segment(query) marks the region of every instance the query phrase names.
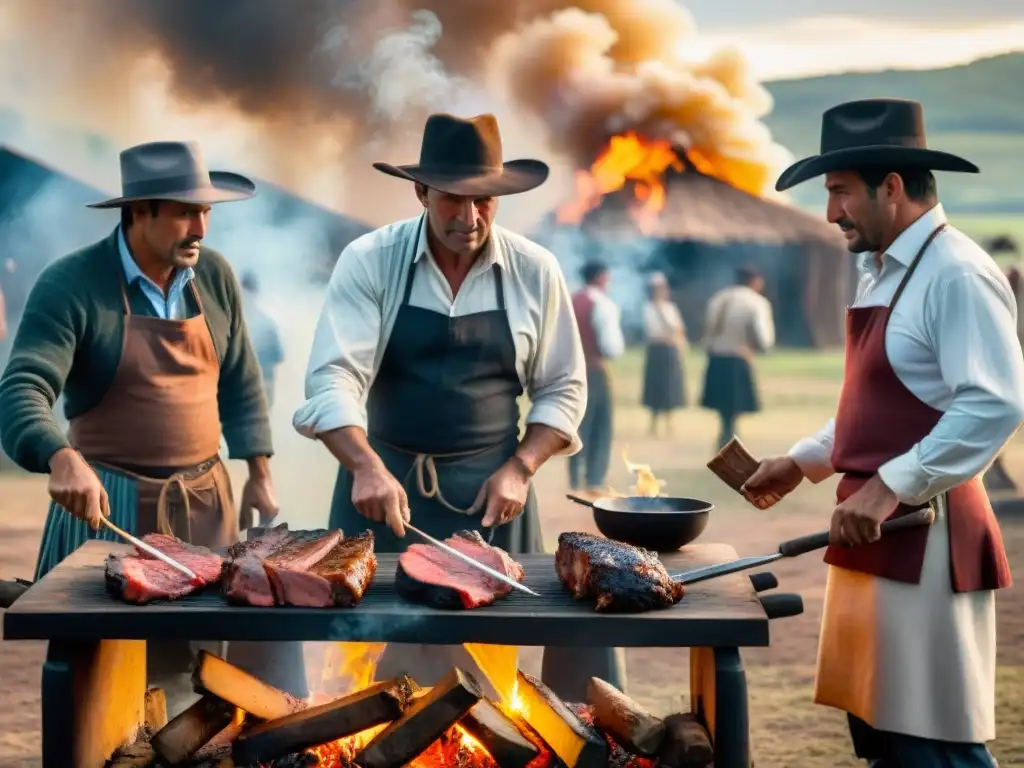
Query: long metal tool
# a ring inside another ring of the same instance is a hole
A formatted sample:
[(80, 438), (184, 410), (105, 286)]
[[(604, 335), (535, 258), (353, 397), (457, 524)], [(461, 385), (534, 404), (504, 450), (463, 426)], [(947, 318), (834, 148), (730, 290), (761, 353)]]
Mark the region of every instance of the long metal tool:
[(133, 545), (179, 571), (194, 581), (198, 581), (197, 575), (187, 567), (171, 558), (157, 549), (135, 537), (121, 529), (104, 516), (101, 516), (101, 520), (107, 527)]
[[(696, 569), (682, 573), (671, 575), (672, 580), (681, 584), (690, 584), (766, 565), (785, 557), (794, 557), (826, 547), (829, 543), (829, 532), (825, 531), (782, 542), (778, 547), (778, 551), (770, 555), (741, 558), (737, 560)], [(933, 524), (935, 517), (935, 512), (930, 506), (882, 523), (880, 527), (882, 536), (899, 530)]]
[(493, 569), (436, 539), (405, 521), (404, 526), (417, 534), (434, 546), (459, 559), (471, 566), (508, 585), (513, 588), (532, 596), (540, 597), (539, 594), (509, 577)]

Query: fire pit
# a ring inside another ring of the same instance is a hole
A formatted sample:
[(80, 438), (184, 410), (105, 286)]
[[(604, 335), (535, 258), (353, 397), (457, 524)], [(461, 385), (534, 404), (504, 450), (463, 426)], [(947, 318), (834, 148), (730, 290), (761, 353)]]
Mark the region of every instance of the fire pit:
[[(588, 604), (573, 602), (555, 575), (552, 555), (521, 555), (529, 586), (541, 594), (540, 599), (515, 593), (495, 605), (475, 611), (442, 611), (404, 603), (394, 590), (396, 555), (380, 554), (376, 580), (356, 609), (259, 608), (228, 606), (218, 594), (197, 595), (167, 604), (134, 607), (114, 600), (104, 591), (103, 560), (110, 553), (129, 548), (92, 540), (26, 592), (4, 616), (4, 640), (49, 640), (49, 652), (42, 676), (44, 768), (102, 768), (117, 753), (137, 744), (146, 719), (145, 643), (146, 639), (459, 643), (572, 647), (601, 646), (689, 648), (692, 717), (685, 722), (708, 731), (717, 768), (750, 767), (746, 681), (738, 647), (769, 645), (768, 618), (747, 576), (742, 574), (694, 585), (674, 608), (640, 614), (600, 615)], [(393, 728), (416, 725), (432, 737), (427, 749), (446, 753), (431, 764), (460, 765), (456, 756), (481, 738), (467, 715), (484, 701), (473, 679), (455, 668), (445, 681), (424, 692), (412, 681), (385, 681), (389, 689), (355, 693), (376, 702), (382, 738)], [(232, 698), (238, 675), (217, 672), (221, 660), (207, 654), (196, 670), (196, 689), (204, 694), (192, 716), (192, 728), (201, 728), (205, 743), (234, 724), (235, 747), (251, 735), (249, 718), (280, 734), (282, 717), (310, 718), (309, 702), (293, 705), (262, 683), (258, 712), (249, 704), (244, 717)], [(528, 743), (533, 729), (553, 728), (558, 735), (541, 734), (541, 746), (557, 751), (574, 742), (578, 748), (572, 767), (589, 768), (601, 743), (609, 765), (608, 742), (587, 726), (587, 707), (574, 712), (542, 685), (520, 675), (517, 691), (528, 713), (515, 732)], [(725, 545), (701, 543), (662, 557), (670, 571), (679, 571), (736, 558), (735, 550)], [(394, 746), (371, 759), (363, 755), (362, 767), (394, 765)], [(510, 735), (508, 703), (490, 702), (502, 716), (486, 713)], [(334, 766), (301, 753), (287, 758), (294, 765)], [(684, 726), (668, 717), (666, 731), (684, 733)], [(402, 722), (425, 707), (429, 711), (413, 723)], [(149, 766), (143, 753), (130, 766)], [(387, 716), (380, 714), (390, 700), (394, 705)], [(209, 762), (219, 768), (235, 763)]]

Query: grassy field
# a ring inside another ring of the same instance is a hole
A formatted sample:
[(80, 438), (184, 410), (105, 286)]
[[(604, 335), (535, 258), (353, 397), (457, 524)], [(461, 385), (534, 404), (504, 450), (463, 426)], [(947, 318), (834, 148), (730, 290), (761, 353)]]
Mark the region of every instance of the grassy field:
[[(672, 436), (649, 436), (647, 415), (640, 407), (642, 355), (633, 350), (614, 364), (616, 447), (609, 483), (625, 492), (631, 479), (619, 457), (625, 449), (633, 461), (647, 463), (666, 483), (666, 493), (708, 499), (716, 508), (702, 540), (730, 543), (741, 556), (773, 552), (779, 541), (825, 528), (834, 505), (834, 481), (803, 487), (774, 510), (758, 513), (708, 472), (704, 465), (713, 453), (716, 424), (713, 415), (693, 406), (677, 413)], [(754, 754), (758, 768), (852, 768), (861, 765), (852, 758), (842, 713), (812, 704), (812, 684), (826, 568), (815, 554), (773, 566), (783, 592), (799, 592), (805, 602), (805, 614), (772, 624), (770, 647), (743, 651), (748, 677)], [(780, 351), (757, 361), (765, 410), (740, 422), (741, 438), (757, 456), (784, 452), (796, 439), (819, 428), (834, 410), (842, 371), (842, 353), (832, 350), (810, 354)], [(283, 510), (281, 518), (295, 528), (324, 525), (336, 467), (316, 445), (295, 436), (287, 427), (291, 406), (301, 394), (301, 371), (283, 381), (273, 418), (276, 434), (275, 477)], [(0, 712), (6, 727), (0, 730), (0, 766), (7, 768), (39, 766), (39, 670), (44, 651), (40, 644), (0, 642)], [(999, 594), (999, 734), (991, 748), (1004, 767), (1024, 765), (1024, 600), (1017, 586)], [(45, 507), (45, 484), (39, 477), (0, 475), (0, 578), (30, 575)], [(686, 649), (634, 649), (627, 652), (628, 692), (660, 715), (689, 707)], [(564, 459), (553, 460), (539, 473), (537, 483), (546, 544), (551, 550), (561, 530), (595, 530), (590, 513), (565, 499), (567, 472)], [(1014, 569), (1024, 570), (1024, 525), (1003, 521), (1003, 531)], [(686, 359), (690, 402), (698, 398), (704, 359), (697, 352)], [(1009, 472), (1024, 477), (1024, 442), (1016, 442), (1007, 450)], [(539, 674), (540, 649), (522, 649), (522, 668)], [(244, 476), (243, 467), (231, 462), (237, 488)], [(314, 661), (310, 678), (320, 679)], [(311, 647), (310, 659), (318, 659), (318, 648)]]

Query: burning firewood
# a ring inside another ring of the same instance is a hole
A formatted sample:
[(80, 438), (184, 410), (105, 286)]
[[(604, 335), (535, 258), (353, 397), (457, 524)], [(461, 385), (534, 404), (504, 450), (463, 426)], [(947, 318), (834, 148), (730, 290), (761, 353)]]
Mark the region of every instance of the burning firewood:
[(607, 743), (595, 730), (587, 725), (538, 679), (519, 671), (515, 696), (518, 711), (558, 757), (570, 768), (604, 768), (608, 755)]
[(448, 675), (432, 687), (429, 694), (420, 698), (409, 706), (400, 719), (392, 723), (374, 738), (356, 757), (354, 762), (363, 768), (388, 768), (399, 765), (404, 765), (413, 760), (463, 717), (483, 696), (478, 683), (472, 675), (454, 667)]
[(665, 736), (665, 724), (617, 689), (599, 678), (592, 677), (588, 683), (587, 700), (593, 707), (595, 725), (613, 735), (616, 741), (636, 754), (650, 756), (656, 754)]
[(658, 768), (706, 768), (714, 763), (714, 752), (707, 732), (694, 715), (690, 713), (671, 715), (665, 719), (666, 735), (658, 755)]
[(472, 736), (483, 745), (494, 760), (502, 768), (525, 768), (541, 751), (523, 734), (515, 723), (498, 707), (486, 699), (481, 699), (466, 715), (459, 724)]
[(206, 651), (200, 651), (192, 672), (192, 680), (195, 691), (201, 694), (211, 693), (233, 704), (248, 713), (263, 720), (275, 720), (304, 709), (306, 705), (291, 695), (269, 685), (212, 654)]
[(166, 695), (162, 688), (155, 687), (147, 690), (144, 697), (145, 726), (151, 732), (156, 732), (163, 728), (168, 722), (166, 703)]
[(162, 761), (170, 765), (178, 765), (194, 755), (217, 735), (232, 723), (236, 716), (236, 706), (214, 695), (207, 694), (165, 725), (153, 738), (151, 742), (153, 749)]
[(257, 725), (243, 734), (234, 744), (233, 757), (237, 765), (264, 763), (360, 732), (372, 727), (396, 720), (401, 716), (412, 693), (411, 681), (406, 676), (378, 683), (355, 693), (285, 717)]
[(148, 742), (138, 742), (118, 750), (112, 758), (107, 763), (105, 768), (149, 768), (154, 762), (154, 750)]

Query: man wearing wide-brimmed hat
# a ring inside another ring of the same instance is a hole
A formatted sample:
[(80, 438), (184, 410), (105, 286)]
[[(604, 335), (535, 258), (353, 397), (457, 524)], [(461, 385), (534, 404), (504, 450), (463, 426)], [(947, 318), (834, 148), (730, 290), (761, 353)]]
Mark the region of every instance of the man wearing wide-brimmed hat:
[[(260, 369), (247, 334), (239, 288), (225, 257), (202, 246), (212, 204), (244, 200), (254, 195), (254, 183), (234, 173), (208, 171), (195, 143), (157, 142), (136, 146), (121, 152), (122, 195), (89, 207), (120, 210), (121, 222), (108, 237), (47, 265), (32, 288), (0, 387), (0, 433), (5, 451), (27, 471), (50, 474), (51, 503), (37, 565), (38, 580), (89, 538), (116, 538), (99, 520), (105, 516), (121, 528), (140, 536), (157, 530), (203, 546), (223, 546), (238, 540), (240, 523), (226, 468), (219, 456), (222, 433), (232, 457), (248, 460), (250, 473), (241, 498), (245, 517), (257, 508), (264, 523), (278, 513), (269, 468), (272, 444)], [(186, 671), (189, 661), (185, 647), (151, 645), (150, 672)], [(63, 392), (70, 428), (66, 436), (54, 421), (52, 407)]]
[[(995, 737), (996, 637), (994, 591), (1010, 585), (1011, 577), (1002, 537), (979, 477), (1024, 420), (1024, 361), (1016, 334), (1016, 305), (1007, 279), (979, 246), (949, 224), (937, 197), (934, 171), (978, 172), (972, 162), (926, 147), (922, 105), (907, 100), (871, 99), (838, 105), (824, 113), (820, 154), (799, 162), (783, 173), (776, 186), (781, 190), (822, 174), (828, 194), (828, 220), (845, 231), (850, 251), (861, 254), (862, 281), (848, 315), (844, 380), (836, 415), (818, 434), (799, 441), (786, 456), (764, 460), (745, 486), (746, 495), (760, 507), (768, 494), (785, 495), (807, 478), (816, 483), (839, 473), (838, 502), (833, 514), (815, 701), (847, 711), (856, 754), (878, 766), (991, 766), (995, 763), (984, 745)], [(879, 525), (888, 518), (931, 504), (936, 515), (934, 524), (879, 537)]]
[[(404, 551), (410, 543), (403, 523), (408, 521), (441, 540), (460, 530), (474, 530), (512, 554), (542, 551), (542, 539), (531, 478), (550, 457), (574, 454), (580, 447), (578, 428), (587, 402), (583, 349), (566, 283), (553, 253), (493, 223), (500, 197), (532, 190), (546, 180), (549, 167), (537, 160), (503, 161), (499, 128), (492, 114), (467, 119), (437, 113), (427, 119), (418, 165), (375, 164), (376, 169), (412, 183), (423, 215), (383, 227), (353, 242), (342, 252), (332, 276), (312, 348), (306, 382), (307, 399), (296, 412), (293, 423), (302, 434), (321, 441), (341, 463), (331, 511), (331, 526), (354, 532), (372, 529), (379, 552)], [(518, 398), (525, 393), (531, 399), (525, 432), (520, 439)], [(417, 672), (417, 681), (431, 685), (431, 672)], [(435, 672), (447, 673), (451, 662), (442, 660)], [(397, 657), (389, 648), (381, 665)]]

